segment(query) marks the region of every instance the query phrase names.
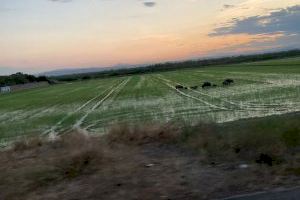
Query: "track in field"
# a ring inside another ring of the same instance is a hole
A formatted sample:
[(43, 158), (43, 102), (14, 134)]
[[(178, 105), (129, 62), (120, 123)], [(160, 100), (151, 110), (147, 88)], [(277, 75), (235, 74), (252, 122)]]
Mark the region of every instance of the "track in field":
[[(150, 120), (169, 120), (175, 118), (185, 117), (188, 114), (202, 114), (213, 111), (213, 109), (202, 102), (200, 103), (203, 104), (192, 108), (190, 107), (178, 109), (178, 104), (168, 105), (165, 106), (170, 109), (157, 109), (161, 104), (154, 105), (150, 105), (148, 108), (146, 104), (140, 106), (143, 106), (137, 108), (142, 108), (142, 110), (132, 110), (129, 104), (128, 110), (112, 111), (107, 116), (106, 112), (105, 116), (86, 126), (84, 129), (89, 131), (93, 131), (97, 127), (102, 126), (107, 127), (113, 123), (110, 122), (121, 122), (138, 121), (146, 119)], [(160, 86), (166, 86), (166, 85), (156, 78), (149, 76), (151, 81), (150, 82), (156, 81)], [(162, 98), (161, 101), (168, 102), (168, 98)], [(135, 86), (132, 86), (133, 90), (131, 91), (135, 94), (134, 90)], [(165, 91), (170, 91), (168, 85)], [(183, 96), (181, 95), (176, 93), (176, 96)], [(215, 111), (221, 109), (214, 109)], [(182, 98), (185, 99), (184, 95)], [(174, 94), (173, 92), (169, 94)], [(152, 99), (147, 99), (150, 101)], [(195, 100), (198, 102), (200, 100)], [(178, 98), (176, 98), (178, 102)], [(143, 101), (143, 99), (139, 101)]]
[[(176, 82), (173, 81), (165, 78), (161, 78), (164, 77), (160, 74), (159, 73), (160, 78), (165, 81), (173, 84), (183, 85), (183, 86), (187, 87), (188, 90), (194, 93), (201, 94), (199, 95), (205, 96), (209, 98), (211, 99), (209, 100), (213, 100), (217, 99), (222, 102), (224, 102), (232, 106), (234, 106), (233, 110), (234, 109), (243, 109), (240, 104), (236, 103), (232, 101), (227, 101), (229, 100), (222, 99), (218, 97), (212, 96), (208, 94), (206, 94), (197, 90), (190, 89), (189, 87), (184, 84)], [(225, 108), (226, 110), (231, 108)], [(173, 86), (172, 86), (173, 88), (175, 87)]]
[[(183, 121), (181, 120), (185, 117), (183, 116), (191, 115), (193, 115), (191, 116), (203, 114), (202, 115), (211, 113), (211, 110), (203, 110), (199, 111), (199, 109), (197, 109), (193, 111), (182, 111), (182, 114), (176, 114), (173, 112), (151, 112), (145, 113), (139, 112), (141, 113), (136, 113), (133, 115), (129, 112), (117, 115), (116, 116), (120, 117), (122, 116), (125, 121), (116, 121), (119, 123), (124, 123), (122, 122), (129, 123), (133, 123), (140, 122), (141, 119), (144, 119), (148, 117), (150, 121), (157, 120), (160, 122), (163, 118), (163, 120), (167, 120), (166, 122), (174, 120), (178, 120)], [(97, 129), (97, 133), (99, 133), (98, 129), (104, 129), (116, 123), (117, 122), (113, 120), (116, 118), (112, 116), (112, 117), (108, 118), (104, 118), (100, 120), (98, 120), (94, 123), (90, 125), (89, 125), (83, 130), (86, 130), (90, 132), (95, 132)]]
[[(105, 90), (99, 94), (94, 97), (90, 99), (79, 107), (74, 110), (74, 111), (69, 113), (59, 121), (53, 126), (44, 132), (43, 134), (48, 134), (52, 137), (55, 137), (60, 131), (62, 123), (64, 122), (68, 119), (73, 115), (80, 111), (84, 108), (89, 105), (94, 101), (101, 97), (101, 96), (105, 95), (105, 96), (98, 101), (92, 106), (91, 110), (88, 111), (88, 114), (87, 113), (76, 122), (73, 126), (74, 127), (80, 127), (80, 126), (82, 122), (90, 112), (91, 112), (95, 109), (100, 106), (100, 104), (110, 97), (110, 96), (118, 87), (124, 83), (124, 81), (121, 82), (121, 83), (116, 86), (114, 84), (109, 88)], [(104, 94), (108, 92), (108, 94), (107, 95)]]
[[(108, 91), (114, 89), (112, 88), (117, 87), (121, 84), (115, 86), (115, 82), (112, 86), (101, 93), (90, 99), (80, 106), (81, 107), (76, 108), (73, 112), (69, 113), (54, 125), (50, 128), (43, 132), (42, 135), (49, 135), (50, 139), (52, 137), (56, 137), (56, 136), (61, 130), (61, 129), (60, 125), (66, 120), (70, 117), (77, 112), (78, 112), (90, 104), (95, 100), (100, 97)], [(23, 135), (14, 136), (13, 139), (11, 137), (10, 139), (6, 138), (1, 138), (0, 143), (0, 148), (4, 148), (8, 146), (13, 142), (11, 141), (16, 141), (20, 139), (22, 139), (26, 136), (28, 136), (28, 134), (21, 134)], [(123, 83), (122, 81), (121, 85)], [(99, 88), (98, 86), (97, 89)]]
[[(13, 114), (13, 113), (5, 118), (0, 118), (0, 125), (11, 121), (22, 120), (26, 120), (35, 118), (39, 116), (42, 116), (43, 113), (46, 113), (52, 110), (64, 102), (56, 102), (51, 104), (46, 107), (35, 109), (32, 111), (19, 111), (22, 113), (17, 113)], [(85, 87), (80, 87), (82, 88), (77, 88), (67, 92), (63, 91), (62, 94), (57, 94), (55, 95), (62, 96), (66, 96), (74, 94), (74, 93), (85, 89)], [(100, 85), (96, 87), (99, 88)], [(64, 99), (60, 100), (63, 101), (63, 100)], [(15, 117), (12, 117), (13, 116)]]
[(202, 99), (188, 94), (180, 90), (175, 88), (174, 86), (170, 84), (171, 81), (167, 79), (160, 77), (156, 77), (160, 80), (167, 86), (183, 96), (188, 97), (186, 98), (190, 98), (203, 103), (208, 106), (215, 109), (226, 110), (228, 110), (228, 108), (221, 106), (216, 105)]
[(115, 93), (116, 94), (120, 92), (130, 80), (132, 78), (130, 77), (122, 82), (116, 87), (111, 90), (107, 95), (96, 103), (87, 113), (78, 120), (77, 121), (73, 126), (73, 128), (81, 128), (81, 126), (87, 117), (102, 104), (110, 97)]
[[(111, 97), (110, 100), (111, 98), (111, 102), (106, 103), (106, 106), (111, 104), (113, 103), (115, 99), (127, 84), (131, 79), (133, 77), (131, 77), (127, 79), (125, 83), (124, 81), (124, 84), (123, 84), (118, 88), (117, 89)], [(101, 120), (97, 120), (97, 121), (90, 123), (88, 120), (87, 123), (82, 129), (87, 131), (88, 130), (95, 126), (97, 126), (100, 121), (106, 118), (102, 118)], [(115, 113), (114, 113), (114, 117), (119, 116)]]
[[(121, 113), (112, 111), (112, 114), (103, 118), (101, 118), (90, 124), (85, 127), (86, 130), (91, 131), (96, 130), (98, 126), (98, 128), (104, 127), (113, 124), (114, 119), (121, 118), (126, 119), (126, 122), (135, 122), (143, 118), (156, 120), (160, 117), (162, 119), (174, 119), (182, 117), (184, 118), (190, 116), (198, 116), (206, 114), (206, 115), (212, 112), (224, 112), (231, 113), (226, 115), (233, 115), (231, 116), (237, 115), (242, 115), (246, 116), (248, 111), (255, 112), (264, 112), (264, 109), (252, 109), (254, 108), (248, 110), (244, 109), (219, 109), (219, 107), (212, 106), (209, 104), (205, 104), (209, 110), (205, 109), (205, 107), (196, 107), (193, 109), (184, 110), (180, 113), (172, 111), (155, 111), (155, 114), (151, 109), (148, 111), (140, 111), (133, 113), (131, 111), (123, 112), (125, 111), (119, 112)], [(161, 78), (150, 76), (159, 83), (166, 86), (170, 89), (174, 90), (176, 89), (174, 86), (175, 82), (173, 82), (167, 79), (162, 80)], [(176, 90), (177, 93), (181, 96), (201, 102), (203, 105), (203, 101), (199, 101), (199, 98), (188, 94), (190, 96), (186, 96), (186, 93), (179, 90), (179, 92)], [(202, 96), (207, 96), (211, 98), (215, 98), (212, 96), (204, 95)], [(244, 112), (244, 114), (239, 114), (237, 113)], [(236, 116), (231, 119), (236, 119)], [(226, 119), (230, 121), (230, 118)]]
[[(290, 105), (284, 104), (279, 104), (272, 106), (272, 104), (267, 105), (263, 104), (252, 104), (241, 102), (237, 103), (239, 102), (228, 101), (228, 100), (206, 94), (197, 90), (193, 90), (186, 86), (187, 87), (189, 91), (211, 98), (211, 100), (217, 99), (222, 102), (222, 101), (235, 107), (232, 108), (228, 106), (226, 109), (240, 110), (249, 111), (270, 111), (270, 109), (281, 110), (283, 109), (288, 110), (292, 108)], [(174, 83), (175, 84), (177, 84), (185, 86), (184, 84), (180, 83), (164, 78), (161, 77), (163, 77), (160, 73), (159, 75), (160, 76), (159, 78), (164, 81), (170, 83), (172, 83), (173, 85), (169, 85), (169, 87), (173, 87), (172, 88), (177, 90), (178, 89), (174, 88)], [(183, 92), (179, 90), (180, 93), (184, 93)]]

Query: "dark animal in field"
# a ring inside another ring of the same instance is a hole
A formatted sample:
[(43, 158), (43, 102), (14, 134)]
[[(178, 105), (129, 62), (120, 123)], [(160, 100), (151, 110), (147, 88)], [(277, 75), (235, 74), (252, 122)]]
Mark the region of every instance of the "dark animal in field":
[(259, 158), (257, 160), (256, 158), (256, 163), (270, 165), (268, 166), (272, 166), (273, 162), (273, 161), (272, 157), (266, 154), (260, 154)]
[(217, 87), (217, 85), (215, 84), (213, 84), (212, 87)]
[(202, 86), (202, 88), (212, 87), (211, 86), (213, 85), (209, 82), (204, 82)]
[(184, 87), (184, 89), (189, 89), (186, 87)]
[(234, 83), (234, 80), (230, 79), (227, 79), (223, 81), (223, 85), (226, 86), (230, 85)]
[(176, 85), (175, 88), (178, 89), (183, 89), (185, 88), (181, 85)]
[(192, 86), (189, 88), (194, 90), (198, 89), (198, 86)]

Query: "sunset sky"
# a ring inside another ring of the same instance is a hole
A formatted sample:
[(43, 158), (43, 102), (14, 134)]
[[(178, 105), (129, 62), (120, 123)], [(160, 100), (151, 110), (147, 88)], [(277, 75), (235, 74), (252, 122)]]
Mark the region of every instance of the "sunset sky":
[(142, 64), (217, 56), (232, 55), (286, 49), (300, 48), (300, 0), (0, 0), (0, 74), (6, 74), (18, 71), (34, 73), (65, 68), (104, 67), (113, 66), (119, 64)]

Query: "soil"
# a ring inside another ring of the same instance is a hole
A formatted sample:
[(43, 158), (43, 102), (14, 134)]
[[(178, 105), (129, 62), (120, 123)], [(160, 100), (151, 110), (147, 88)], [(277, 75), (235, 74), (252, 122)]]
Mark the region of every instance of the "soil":
[[(213, 163), (204, 163), (199, 153), (171, 144), (149, 143), (135, 146), (121, 145), (114, 145), (100, 149), (105, 156), (102, 160), (83, 162), (86, 166), (75, 176), (70, 177), (58, 174), (54, 163), (63, 162), (62, 158), (66, 159), (69, 151), (53, 145), (48, 145), (21, 151), (1, 152), (0, 157), (2, 164), (0, 168), (0, 199), (56, 200), (60, 199), (69, 200), (85, 200), (104, 199), (115, 200), (164, 199), (168, 200), (183, 199), (219, 199), (244, 193), (267, 190), (278, 187), (292, 187), (300, 185), (300, 178), (291, 176), (280, 176), (272, 174), (272, 167), (254, 164), (229, 163), (225, 164)], [(52, 169), (53, 173), (49, 175)]]

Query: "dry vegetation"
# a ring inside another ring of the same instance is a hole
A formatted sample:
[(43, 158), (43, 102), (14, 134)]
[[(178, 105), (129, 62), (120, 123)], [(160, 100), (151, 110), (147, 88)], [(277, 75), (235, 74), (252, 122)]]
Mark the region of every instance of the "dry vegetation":
[(291, 117), (288, 123), (281, 123), (280, 127), (266, 128), (265, 123), (270, 125), (271, 121), (276, 124), (283, 118), (268, 119), (264, 122), (257, 120), (220, 125), (202, 123), (193, 127), (170, 124), (162, 125), (151, 124), (136, 126), (122, 125), (113, 127), (106, 136), (94, 137), (78, 132), (67, 133), (54, 141), (48, 141), (41, 138), (32, 138), (25, 141), (16, 142), (13, 148), (0, 153), (0, 162), (4, 164), (0, 165), (0, 199), (103, 199), (208, 199), (228, 196), (245, 192), (265, 190), (276, 187), (283, 186), (287, 187), (300, 185), (300, 158), (299, 154), (300, 134), (298, 115)]
[(158, 125), (156, 124), (147, 124), (131, 126), (127, 124), (122, 124), (112, 127), (109, 131), (104, 140), (111, 144), (115, 143), (120, 144), (120, 143), (130, 145), (141, 145), (153, 142), (168, 143), (173, 143), (180, 142), (181, 132), (180, 128), (173, 124)]

